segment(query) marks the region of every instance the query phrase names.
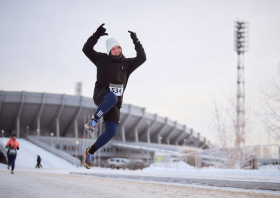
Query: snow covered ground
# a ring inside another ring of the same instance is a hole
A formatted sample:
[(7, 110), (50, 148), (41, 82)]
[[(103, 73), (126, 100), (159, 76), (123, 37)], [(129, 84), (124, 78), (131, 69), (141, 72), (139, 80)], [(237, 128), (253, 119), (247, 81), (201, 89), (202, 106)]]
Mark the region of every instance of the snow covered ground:
[[(37, 155), (41, 156), (42, 160), (41, 165), (42, 163), (43, 168), (75, 168), (75, 165), (74, 165), (67, 161), (43, 149), (24, 139), (18, 138), (17, 139), (18, 143), (19, 141), (20, 148), (17, 152), (16, 165), (15, 163), (16, 168), (35, 168), (35, 167), (37, 163)], [(1, 138), (0, 144), (5, 144), (7, 143), (9, 139), (7, 138)], [(4, 165), (0, 165), (1, 168)]]
[(179, 162), (178, 164), (176, 163), (172, 163), (171, 168), (159, 167), (152, 164), (151, 165), (151, 166), (142, 170), (143, 173), (158, 174), (168, 175), (187, 176), (191, 176), (207, 178), (230, 178), (241, 179), (241, 180), (250, 178), (251, 179), (255, 180), (274, 181), (280, 182), (280, 170), (275, 170), (277, 169), (272, 170), (268, 168), (269, 169), (255, 170), (232, 169), (216, 169), (213, 167), (206, 167), (199, 169), (191, 166), (183, 162)]
[[(122, 180), (118, 179), (113, 179), (93, 177), (63, 174), (28, 172), (17, 171), (14, 175), (12, 175), (6, 170), (0, 170), (1, 179), (0, 180), (0, 197), (64, 197), (71, 198), (77, 197), (90, 198), (95, 197), (106, 198), (110, 197), (119, 198), (129, 198), (131, 197), (144, 198), (150, 197), (165, 198), (194, 197), (199, 198), (210, 197), (221, 198), (225, 197), (252, 198), (268, 198), (280, 197), (279, 192), (275, 191), (246, 190), (242, 189), (206, 187), (195, 185), (184, 185), (160, 183)], [(37, 169), (37, 171), (42, 171), (45, 169)]]
[[(223, 169), (216, 169), (212, 167), (198, 169), (191, 166), (183, 162), (176, 163), (170, 164), (170, 168), (160, 167), (151, 164), (150, 167), (146, 168), (142, 170), (131, 170), (125, 169), (115, 170), (107, 168), (93, 168), (89, 170), (82, 167), (78, 167), (59, 157), (27, 141), (23, 139), (18, 139), (20, 145), (20, 149), (18, 152), (15, 171), (32, 172), (57, 173), (64, 174), (68, 174), (71, 172), (83, 172), (98, 173), (115, 174), (138, 175), (170, 176), (183, 177), (211, 178), (224, 179), (244, 180), (259, 181), (267, 181), (280, 182), (280, 170), (268, 170), (265, 169), (261, 170)], [(42, 158), (42, 163), (43, 169), (35, 169), (37, 154), (39, 154)], [(3, 164), (0, 164), (0, 170), (6, 170), (7, 165)], [(4, 138), (4, 143), (8, 142), (8, 138)]]
[(5, 164), (0, 163), (0, 168), (6, 168), (8, 166)]
[[(14, 196), (20, 193), (26, 197), (56, 197), (63, 194), (66, 197), (79, 197), (83, 191), (83, 197), (91, 197), (96, 194), (96, 197), (131, 197), (131, 192), (138, 197), (209, 197), (280, 197), (280, 191), (249, 190), (232, 188), (221, 188), (212, 186), (208, 186), (180, 184), (162, 183), (130, 180), (124, 180), (124, 175), (164, 176), (176, 177), (217, 179), (255, 181), (261, 181), (280, 182), (280, 171), (262, 170), (255, 170), (221, 169), (207, 168), (197, 169), (183, 162), (171, 164), (169, 168), (155, 166), (154, 163), (149, 167), (142, 170), (138, 170), (101, 168), (94, 167), (89, 170), (82, 167), (77, 167), (42, 149), (25, 140), (21, 140), (20, 146), (21, 156), (19, 151), (18, 163), (15, 169), (15, 175), (11, 175), (5, 164), (0, 164), (0, 173), (1, 177), (0, 182), (0, 194), (7, 194)], [(70, 175), (70, 172), (82, 173), (111, 174), (119, 175), (120, 180), (106, 178), (72, 175)], [(37, 154), (44, 156), (43, 161), (50, 162), (43, 164), (43, 169), (35, 169), (36, 159)], [(24, 160), (30, 155), (29, 161)], [(16, 178), (16, 185), (14, 185), (14, 178)]]
[(263, 165), (258, 167), (259, 170), (280, 170), (280, 166), (276, 165), (275, 165), (269, 164), (271, 165)]
[[(74, 166), (70, 168), (51, 168), (35, 169), (34, 167), (30, 168), (20, 168), (16, 167), (14, 171), (19, 172), (45, 173), (65, 174), (69, 174), (71, 172), (91, 173), (104, 174), (134, 175), (157, 176), (182, 177), (189, 178), (196, 178), (219, 179), (241, 180), (252, 181), (261, 181), (280, 182), (280, 171), (271, 171), (261, 170), (263, 171), (255, 170), (249, 170), (213, 169), (177, 169), (157, 167), (151, 167), (140, 170), (119, 169), (119, 170), (115, 169), (105, 168), (93, 168), (89, 170), (82, 167), (76, 167)], [(7, 165), (0, 164), (0, 170), (6, 170)]]

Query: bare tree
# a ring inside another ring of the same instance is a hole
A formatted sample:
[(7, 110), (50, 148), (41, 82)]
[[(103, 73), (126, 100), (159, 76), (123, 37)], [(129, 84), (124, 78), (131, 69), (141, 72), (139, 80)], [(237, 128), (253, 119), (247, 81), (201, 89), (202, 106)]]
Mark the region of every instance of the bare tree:
[(272, 132), (274, 138), (275, 138), (280, 141), (280, 63), (276, 75), (272, 80), (271, 83), (271, 87), (266, 89), (261, 88), (262, 96), (260, 99), (261, 112), (256, 113), (258, 116), (268, 128), (268, 132)]
[(218, 107), (216, 102), (214, 102), (214, 110), (211, 129), (217, 137), (222, 148), (218, 154), (221, 159), (227, 159), (224, 162), (224, 166), (227, 168), (234, 168), (239, 161), (240, 163), (240, 167), (244, 167), (243, 166), (240, 161), (240, 148), (242, 143), (245, 144), (245, 140), (249, 139), (252, 130), (254, 125), (253, 126), (254, 115), (251, 109), (251, 105), (246, 105), (244, 111), (244, 119), (241, 123), (243, 124), (243, 130), (240, 131), (237, 126), (237, 111), (236, 113), (237, 105), (237, 101), (232, 91), (228, 94), (225, 94), (226, 102), (225, 107)]
[(217, 105), (215, 101), (214, 104), (214, 110), (213, 121), (212, 119), (213, 124), (211, 128), (215, 133), (215, 134), (218, 138), (220, 144), (222, 148), (226, 148), (229, 143), (229, 141), (227, 137), (228, 133), (228, 128), (226, 124), (226, 121), (222, 112), (218, 106)]
[(232, 92), (227, 95), (225, 93), (226, 103), (226, 107), (218, 107), (215, 101), (214, 104), (214, 110), (211, 129), (218, 138), (220, 144), (223, 148), (230, 147), (236, 147), (234, 148), (240, 147), (242, 143), (245, 144), (246, 139), (248, 139), (252, 130), (254, 125), (253, 123), (254, 115), (251, 109), (251, 105), (246, 105), (244, 111), (244, 119), (242, 122), (243, 126), (243, 130), (239, 131), (236, 124), (237, 116), (236, 110), (237, 106), (236, 102), (236, 98)]

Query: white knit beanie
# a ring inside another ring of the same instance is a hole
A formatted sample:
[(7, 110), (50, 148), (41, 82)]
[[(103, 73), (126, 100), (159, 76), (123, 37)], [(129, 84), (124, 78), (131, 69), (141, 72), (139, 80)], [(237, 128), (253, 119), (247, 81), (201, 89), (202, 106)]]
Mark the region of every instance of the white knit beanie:
[(106, 45), (108, 54), (109, 54), (112, 48), (116, 46), (120, 46), (120, 44), (115, 38), (111, 38), (106, 40)]

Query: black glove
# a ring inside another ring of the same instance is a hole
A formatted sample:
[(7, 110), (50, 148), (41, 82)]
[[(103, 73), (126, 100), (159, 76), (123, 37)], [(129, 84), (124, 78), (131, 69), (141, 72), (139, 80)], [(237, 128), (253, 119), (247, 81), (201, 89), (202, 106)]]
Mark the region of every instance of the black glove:
[(101, 25), (100, 25), (94, 34), (98, 39), (102, 36), (107, 35), (109, 34), (104, 32), (106, 32), (106, 30), (103, 26), (106, 24), (104, 23)]
[(136, 33), (135, 33), (131, 31), (127, 31), (129, 32), (131, 37), (133, 41), (133, 43), (137, 42), (138, 40)]

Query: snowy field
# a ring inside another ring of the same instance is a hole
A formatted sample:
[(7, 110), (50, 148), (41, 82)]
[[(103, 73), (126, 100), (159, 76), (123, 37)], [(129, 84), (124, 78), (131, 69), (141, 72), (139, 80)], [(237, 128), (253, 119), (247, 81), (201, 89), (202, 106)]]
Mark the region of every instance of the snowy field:
[[(21, 138), (17, 138), (18, 143), (19, 141), (20, 148), (17, 152), (17, 156), (15, 164), (16, 168), (35, 168), (35, 167), (37, 163), (37, 155), (41, 156), (42, 160), (41, 165), (42, 163), (43, 168), (72, 168), (76, 166), (67, 161), (37, 146), (26, 140)], [(7, 143), (9, 139), (7, 138), (1, 138), (1, 139), (0, 143), (5, 145)]]
[[(74, 166), (69, 168), (65, 167), (66, 168), (45, 168), (41, 169), (29, 168), (22, 168), (16, 167), (15, 172), (19, 171), (22, 172), (45, 173), (65, 174), (69, 174), (71, 172), (76, 172), (108, 174), (133, 175), (161, 176), (165, 176), (193, 178), (224, 179), (238, 180), (259, 181), (280, 182), (280, 171), (253, 170), (219, 169), (178, 169), (155, 167), (151, 167), (140, 170), (119, 169), (119, 170), (115, 169), (105, 168), (93, 168), (89, 170), (82, 167), (76, 167)], [(7, 170), (7, 165), (3, 164), (0, 164), (0, 170)]]
[(178, 162), (180, 163), (175, 163), (169, 168), (154, 166), (153, 164), (148, 168), (143, 169), (142, 172), (144, 173), (155, 174), (171, 175), (185, 177), (191, 176), (193, 177), (208, 178), (229, 179), (248, 180), (261, 181), (269, 181), (280, 182), (280, 170), (262, 169), (264, 170), (254, 170), (232, 169), (216, 169), (213, 167), (206, 167), (199, 169), (191, 166), (183, 162)]
[(0, 182), (0, 197), (50, 197), (81, 197), (85, 198), (89, 197), (108, 198), (125, 198), (129, 197), (146, 198), (150, 197), (153, 198), (169, 198), (192, 197), (200, 198), (209, 197), (236, 197), (241, 198), (245, 197), (247, 198), (251, 197), (253, 198), (280, 197), (279, 192), (254, 190), (249, 190), (226, 188), (206, 187), (195, 185), (186, 185), (133, 181), (82, 176), (45, 172), (44, 169), (39, 169), (35, 172), (29, 172), (20, 170), (16, 171), (14, 175), (11, 175), (8, 170), (1, 168), (0, 173), (1, 177)]
[[(88, 170), (82, 167), (77, 167), (66, 161), (23, 139), (19, 139), (20, 147), (16, 161), (15, 174), (11, 175), (7, 168), (7, 164), (0, 164), (0, 197), (16, 197), (20, 194), (23, 197), (119, 197), (213, 197), (280, 197), (280, 191), (271, 191), (251, 190), (227, 188), (222, 188), (206, 186), (179, 184), (161, 183), (104, 178), (91, 177), (87, 176), (70, 175), (70, 172), (95, 173), (115, 174), (124, 175), (144, 175), (202, 178), (210, 178), (240, 180), (280, 182), (280, 171), (272, 170), (248, 170), (207, 168), (197, 169), (183, 162), (171, 164), (170, 168), (158, 167), (153, 164), (149, 167), (142, 170), (95, 168)], [(35, 169), (37, 153), (42, 157), (43, 169)], [(4, 142), (8, 142), (8, 138), (5, 138)]]
[[(152, 164), (151, 166), (142, 170), (115, 170), (107, 168), (93, 168), (89, 170), (82, 167), (78, 168), (74, 165), (67, 161), (23, 139), (18, 139), (21, 148), (18, 152), (15, 171), (37, 172), (54, 173), (59, 173), (68, 174), (71, 172), (81, 172), (104, 173), (112, 174), (143, 175), (168, 176), (185, 177), (207, 178), (228, 179), (242, 180), (261, 181), (265, 181), (280, 182), (280, 170), (251, 170), (229, 169), (216, 169), (212, 167), (199, 169), (193, 167), (183, 162), (175, 163), (171, 164), (170, 168), (159, 167)], [(42, 158), (42, 163), (43, 169), (35, 170), (37, 155), (38, 153)], [(0, 164), (0, 170), (6, 169), (7, 165)], [(4, 138), (4, 143), (8, 142), (8, 138)], [(2, 144), (2, 137), (0, 142)]]

